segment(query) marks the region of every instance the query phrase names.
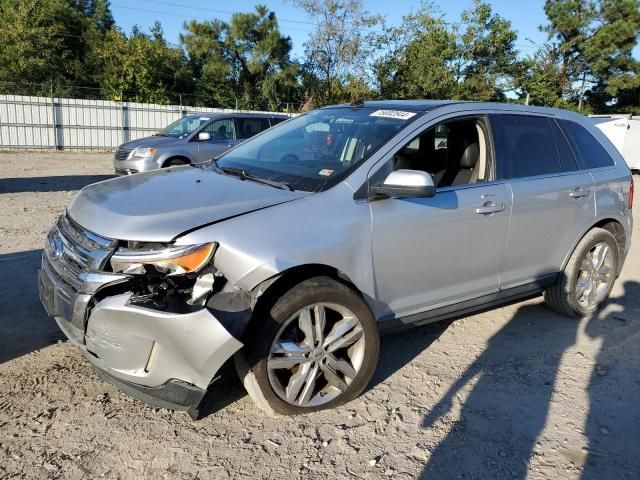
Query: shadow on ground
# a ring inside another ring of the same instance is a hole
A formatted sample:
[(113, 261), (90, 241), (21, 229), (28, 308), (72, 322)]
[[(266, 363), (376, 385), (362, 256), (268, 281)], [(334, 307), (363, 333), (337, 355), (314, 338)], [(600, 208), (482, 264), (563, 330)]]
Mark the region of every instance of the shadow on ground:
[(36, 192), (47, 192), (70, 191), (78, 190), (89, 184), (94, 183), (113, 178), (111, 175), (70, 175), (66, 176), (30, 177), (23, 178), (21, 177), (11, 178), (0, 178), (0, 194), (13, 193)]
[[(529, 463), (540, 434), (545, 426), (561, 360), (565, 351), (575, 343), (580, 321), (554, 313), (541, 304), (524, 304), (506, 325), (492, 337), (484, 351), (455, 383), (423, 420), (423, 428), (436, 428), (439, 422), (457, 418), (448, 434), (433, 450), (421, 476), (426, 479), (463, 478), (507, 478), (523, 479), (527, 477)], [(584, 434), (588, 439), (588, 449), (576, 451), (572, 461), (582, 467), (582, 479), (612, 478), (640, 478), (640, 465), (637, 453), (640, 419), (636, 402), (640, 398), (639, 363), (640, 315), (627, 307), (622, 313), (594, 316), (585, 327), (589, 335), (603, 338), (603, 344), (588, 387), (590, 409)], [(626, 298), (640, 297), (640, 283), (625, 282), (625, 294), (608, 302), (624, 305)], [(612, 399), (611, 392), (620, 390), (620, 383), (627, 381), (625, 396)], [(458, 393), (472, 384), (471, 391), (460, 406)]]
[(63, 338), (54, 320), (47, 316), (38, 298), (36, 273), (40, 265), (42, 250), (27, 251), (0, 255), (0, 363), (4, 362), (47, 346)]

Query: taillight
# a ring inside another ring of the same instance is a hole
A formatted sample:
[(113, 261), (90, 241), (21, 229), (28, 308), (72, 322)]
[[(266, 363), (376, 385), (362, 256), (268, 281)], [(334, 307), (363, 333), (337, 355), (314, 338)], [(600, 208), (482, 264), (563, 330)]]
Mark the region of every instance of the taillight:
[(632, 209), (633, 205), (634, 193), (634, 182), (632, 178), (631, 180), (629, 194), (628, 205), (628, 209)]

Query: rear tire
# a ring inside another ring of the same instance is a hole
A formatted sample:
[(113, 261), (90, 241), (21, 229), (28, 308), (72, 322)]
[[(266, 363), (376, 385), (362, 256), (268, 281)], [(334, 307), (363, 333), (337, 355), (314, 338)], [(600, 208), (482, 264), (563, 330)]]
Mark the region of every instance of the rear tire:
[(258, 407), (271, 414), (296, 415), (336, 407), (358, 397), (372, 378), (379, 357), (379, 335), (376, 321), (367, 305), (357, 293), (344, 284), (329, 277), (316, 277), (301, 282), (277, 299), (264, 318), (256, 318), (248, 333), (246, 347), (235, 356), (237, 371), (249, 395)]
[(553, 285), (545, 291), (544, 296), (546, 302), (549, 307), (558, 312), (573, 317), (586, 317), (592, 315), (609, 296), (618, 272), (619, 264), (619, 249), (615, 238), (609, 231), (599, 228), (594, 228), (587, 233), (577, 245), (564, 270)]

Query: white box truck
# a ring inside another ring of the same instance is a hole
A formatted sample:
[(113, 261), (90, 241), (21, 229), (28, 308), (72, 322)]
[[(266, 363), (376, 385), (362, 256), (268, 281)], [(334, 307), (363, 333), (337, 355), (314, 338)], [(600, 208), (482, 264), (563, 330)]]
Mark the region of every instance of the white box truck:
[(629, 115), (594, 115), (590, 116), (597, 126), (611, 141), (623, 156), (629, 167), (635, 173), (640, 173), (640, 117)]

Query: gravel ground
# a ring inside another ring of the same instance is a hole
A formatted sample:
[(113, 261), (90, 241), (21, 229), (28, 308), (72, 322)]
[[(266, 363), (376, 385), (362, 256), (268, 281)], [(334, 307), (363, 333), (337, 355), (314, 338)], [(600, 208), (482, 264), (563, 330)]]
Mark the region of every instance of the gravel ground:
[(358, 399), (336, 410), (289, 418), (271, 418), (254, 406), (229, 368), (207, 396), (207, 417), (193, 422), (186, 414), (154, 408), (132, 399), (100, 380), (78, 351), (62, 339), (53, 321), (46, 317), (37, 298), (35, 275), (45, 234), (78, 189), (111, 174), (110, 155), (90, 153), (23, 153), (0, 153), (0, 453), (0, 478), (239, 478), (466, 478), (532, 478), (639, 479), (640, 475), (640, 245), (636, 242), (607, 307), (592, 319), (574, 320), (550, 312), (538, 298), (449, 322), (442, 322), (383, 338), (381, 363), (369, 389)]

